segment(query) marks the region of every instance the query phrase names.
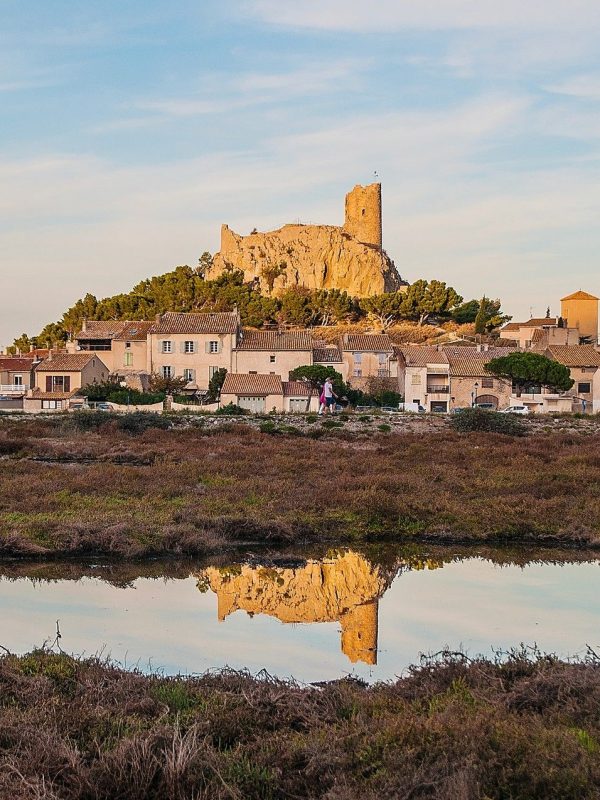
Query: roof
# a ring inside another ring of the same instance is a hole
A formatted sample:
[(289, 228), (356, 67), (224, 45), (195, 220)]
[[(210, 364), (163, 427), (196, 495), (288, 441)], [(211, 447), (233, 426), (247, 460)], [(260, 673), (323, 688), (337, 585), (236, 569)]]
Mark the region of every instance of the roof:
[(145, 341), (148, 333), (154, 323), (149, 321), (126, 321), (121, 330), (114, 338), (119, 341)]
[(484, 368), (492, 359), (505, 356), (516, 351), (516, 348), (510, 348), (506, 347), (498, 348), (490, 348), (487, 350), (479, 350), (475, 347), (449, 347), (445, 349), (450, 365), (450, 375), (458, 377), (480, 377), (488, 374)]
[(523, 327), (554, 327), (558, 326), (558, 317), (545, 317), (543, 318), (531, 318), (527, 321), (523, 322), (510, 322), (504, 325), (501, 329), (503, 331), (516, 331)]
[(228, 373), (225, 378), (221, 392), (222, 395), (232, 394), (237, 395), (283, 395), (283, 389), (280, 375), (264, 374), (252, 374)]
[(0, 356), (0, 370), (13, 371), (28, 371), (32, 369), (33, 363), (32, 359), (29, 358), (21, 357)]
[(557, 345), (557, 346), (548, 346), (547, 351), (553, 359), (566, 366), (581, 367), (600, 367), (600, 353), (591, 345)]
[(371, 352), (393, 352), (392, 342), (389, 336), (385, 334), (349, 334), (342, 338), (342, 349), (346, 351)]
[(448, 359), (444, 351), (440, 351), (436, 347), (428, 346), (403, 346), (395, 348), (396, 354), (403, 356), (407, 366), (425, 367), (429, 364), (449, 364)]
[(44, 400), (60, 400), (69, 399), (78, 393), (78, 389), (67, 392), (62, 391), (50, 392), (42, 391), (38, 389), (34, 389), (29, 399)]
[(160, 321), (156, 321), (149, 330), (150, 333), (159, 334), (233, 334), (237, 332), (238, 324), (238, 314), (234, 312), (181, 313), (173, 312), (167, 312), (160, 317)]
[[(311, 393), (311, 388), (309, 382), (297, 381), (282, 382), (284, 397), (308, 397)], [(315, 397), (318, 393), (313, 388), (312, 393)]]
[(52, 359), (48, 358), (43, 361), (35, 368), (36, 372), (80, 372), (92, 359), (96, 359), (102, 364), (104, 364), (96, 352), (82, 352), (78, 353), (65, 353), (53, 354)]
[(122, 329), (125, 323), (121, 320), (85, 320), (85, 331), (83, 328), (74, 336), (78, 340), (101, 340), (114, 338)]
[(581, 300), (585, 299), (598, 300), (599, 298), (591, 294), (580, 290), (561, 298), (561, 302), (571, 300)]
[(313, 346), (311, 333), (307, 330), (291, 330), (287, 331), (273, 330), (259, 330), (244, 328), (237, 346), (237, 350), (286, 351), (311, 351)]
[(342, 357), (339, 348), (336, 346), (320, 346), (313, 348), (313, 363), (342, 363)]

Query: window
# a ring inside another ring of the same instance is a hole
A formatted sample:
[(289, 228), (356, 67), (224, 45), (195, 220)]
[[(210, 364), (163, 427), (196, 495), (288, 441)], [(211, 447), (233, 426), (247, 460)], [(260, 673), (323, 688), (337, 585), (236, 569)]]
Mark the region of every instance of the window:
[(185, 340), (184, 345), (184, 353), (193, 353), (195, 352), (194, 341)]
[(579, 383), (578, 384), (578, 394), (589, 394), (591, 391), (591, 383), (589, 382), (581, 382)]
[(161, 344), (161, 352), (164, 353), (171, 353), (172, 351), (172, 342), (169, 340), (163, 340)]
[(23, 376), (21, 375), (14, 375), (13, 378), (13, 385), (16, 386), (23, 386)]
[(353, 372), (353, 376), (356, 377), (362, 377), (362, 369), (358, 368), (354, 368)]
[(42, 400), (42, 409), (52, 409), (54, 410), (59, 408), (59, 401), (53, 400)]
[(494, 387), (494, 383), (493, 378), (489, 377), (482, 377), (481, 382), (481, 387), (484, 388), (492, 388)]
[(270, 363), (275, 363), (276, 361), (276, 356), (274, 355), (270, 355)]
[(46, 376), (46, 392), (70, 392), (70, 376)]
[(125, 344), (125, 348), (127, 349), (131, 348), (131, 342), (126, 342)]
[(195, 371), (194, 369), (186, 368), (184, 371), (183, 376), (187, 383), (191, 382), (195, 380)]
[(388, 375), (388, 371), (387, 367), (383, 366), (385, 367), (379, 367), (378, 370), (378, 377), (387, 377)]
[(173, 377), (173, 370), (171, 366), (163, 366), (162, 369), (162, 377), (167, 379)]
[(355, 365), (356, 364), (361, 364), (362, 360), (362, 353), (358, 352), (359, 353), (353, 353), (353, 357)]
[(421, 375), (417, 373), (413, 373), (411, 377), (411, 384), (414, 385), (420, 385), (421, 383)]
[(124, 366), (129, 367), (133, 366), (133, 353), (131, 352), (126, 352), (124, 355)]
[(218, 353), (220, 350), (219, 346), (219, 342), (214, 340), (212, 340), (208, 342), (208, 352), (211, 353)]
[(387, 364), (387, 354), (385, 353), (379, 353), (378, 356), (378, 361), (380, 366)]

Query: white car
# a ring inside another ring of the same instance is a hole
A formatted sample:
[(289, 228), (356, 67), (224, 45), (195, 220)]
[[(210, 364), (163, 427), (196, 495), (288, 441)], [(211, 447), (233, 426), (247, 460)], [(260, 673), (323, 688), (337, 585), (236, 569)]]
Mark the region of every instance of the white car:
[(531, 413), (529, 407), (525, 405), (514, 405), (503, 409), (501, 413), (517, 414), (522, 415), (527, 415)]

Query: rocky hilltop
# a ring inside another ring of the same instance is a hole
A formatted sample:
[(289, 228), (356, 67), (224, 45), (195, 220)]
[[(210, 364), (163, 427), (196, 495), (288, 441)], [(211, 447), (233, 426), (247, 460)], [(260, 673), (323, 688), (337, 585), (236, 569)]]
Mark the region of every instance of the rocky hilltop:
[(366, 187), (356, 186), (346, 197), (345, 226), (288, 224), (277, 230), (265, 233), (253, 232), (246, 236), (237, 234), (224, 224), (221, 230), (221, 246), (206, 277), (214, 278), (230, 268), (242, 270), (247, 280), (256, 282), (264, 294), (277, 294), (289, 288), (301, 286), (311, 290), (322, 289), (341, 289), (354, 296), (363, 297), (396, 290), (406, 284), (401, 278), (393, 262), (382, 248), (381, 184), (376, 183)]

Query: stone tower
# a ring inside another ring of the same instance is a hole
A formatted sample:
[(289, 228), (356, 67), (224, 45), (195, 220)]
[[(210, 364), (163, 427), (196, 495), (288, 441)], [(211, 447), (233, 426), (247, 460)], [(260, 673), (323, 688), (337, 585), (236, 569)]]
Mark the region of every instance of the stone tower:
[(599, 298), (593, 295), (583, 291), (578, 291), (561, 299), (561, 315), (567, 322), (568, 328), (578, 328), (580, 337), (587, 337), (595, 343), (598, 341), (598, 308)]
[(382, 248), (382, 214), (381, 183), (374, 183), (367, 186), (356, 185), (345, 197), (345, 217), (344, 230), (360, 242)]

